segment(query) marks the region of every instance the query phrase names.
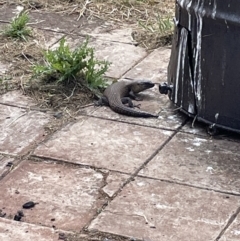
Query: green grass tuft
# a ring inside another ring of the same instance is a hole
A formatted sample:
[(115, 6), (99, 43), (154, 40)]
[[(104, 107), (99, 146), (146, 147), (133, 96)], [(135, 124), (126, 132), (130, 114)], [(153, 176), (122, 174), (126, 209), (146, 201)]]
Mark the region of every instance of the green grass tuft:
[(27, 41), (27, 39), (31, 34), (31, 29), (27, 27), (27, 23), (29, 22), (29, 17), (27, 12), (26, 11), (22, 11), (20, 14), (15, 17), (7, 28), (3, 31), (3, 35), (7, 37), (10, 37), (16, 39)]

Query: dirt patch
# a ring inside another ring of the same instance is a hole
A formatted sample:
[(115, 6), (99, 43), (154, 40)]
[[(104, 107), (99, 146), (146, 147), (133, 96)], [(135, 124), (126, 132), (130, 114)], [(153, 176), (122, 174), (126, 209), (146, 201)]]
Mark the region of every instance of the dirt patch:
[(6, 62), (11, 63), (11, 65), (9, 71), (11, 71), (12, 75), (15, 76), (15, 75), (19, 76), (24, 73), (26, 73), (25, 74), (33, 72), (31, 70), (33, 64), (42, 57), (42, 50), (34, 40), (34, 38), (31, 38), (28, 42), (18, 41), (14, 41), (13, 39), (0, 35), (0, 41), (2, 45), (1, 44), (0, 52), (1, 58)]
[(33, 66), (43, 60), (43, 52), (44, 50), (39, 43), (42, 41), (42, 37), (35, 28), (32, 33), (32, 35), (27, 42), (16, 40), (0, 35), (0, 41), (2, 44), (0, 48), (1, 64), (6, 66), (6, 72), (0, 76), (1, 81), (0, 86), (0, 94), (6, 93), (7, 91), (15, 89), (22, 89), (24, 93), (32, 97), (39, 105), (39, 109), (52, 109), (55, 111), (66, 111), (68, 108), (72, 113), (77, 111), (80, 106), (88, 104), (94, 99), (94, 94), (87, 88), (83, 86), (80, 87), (76, 86), (69, 86), (49, 85), (38, 80), (39, 79), (32, 78), (34, 74), (33, 71)]
[[(16, 89), (23, 88), (26, 82), (31, 78), (32, 74), (32, 68), (34, 64), (37, 61), (42, 58), (42, 48), (38, 45), (39, 41), (37, 41), (38, 37), (37, 31), (34, 30), (31, 37), (28, 38), (28, 41), (15, 40), (9, 37), (7, 37), (2, 34), (0, 36), (1, 47), (0, 48), (0, 59), (1, 65), (6, 66), (6, 70), (0, 75), (1, 82), (0, 83), (0, 95), (10, 90)], [(4, 31), (5, 27), (2, 27), (1, 31)]]

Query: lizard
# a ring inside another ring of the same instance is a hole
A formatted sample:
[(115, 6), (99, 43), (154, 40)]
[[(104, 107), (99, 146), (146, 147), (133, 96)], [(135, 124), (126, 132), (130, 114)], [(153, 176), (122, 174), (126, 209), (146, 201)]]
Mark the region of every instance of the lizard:
[[(117, 113), (124, 115), (135, 117), (143, 117), (147, 118), (149, 117), (153, 117), (157, 118), (159, 116), (148, 113), (149, 112), (139, 111), (132, 108), (137, 107), (138, 107), (138, 105), (134, 105), (131, 99), (131, 98), (135, 100), (142, 100), (136, 96), (136, 94), (147, 89), (152, 88), (155, 84), (149, 81), (142, 80), (144, 81), (133, 81), (129, 82), (123, 81), (116, 82), (108, 86), (105, 90), (102, 97), (99, 100), (97, 104), (101, 106), (104, 105), (108, 106), (114, 111)], [(125, 105), (127, 104), (128, 106)]]

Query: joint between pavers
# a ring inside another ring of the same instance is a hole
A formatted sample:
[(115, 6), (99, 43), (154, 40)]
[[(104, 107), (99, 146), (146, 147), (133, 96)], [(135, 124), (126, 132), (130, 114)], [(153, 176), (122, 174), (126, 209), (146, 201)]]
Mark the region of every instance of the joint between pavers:
[[(150, 126), (146, 124), (135, 123), (126, 121), (125, 120), (113, 119), (105, 117), (96, 116), (89, 114), (80, 114), (80, 116), (84, 117), (88, 117), (104, 120), (116, 122), (127, 124), (133, 125), (136, 126), (145, 127), (155, 129), (166, 131), (170, 131), (175, 132), (179, 127), (175, 129), (167, 128), (164, 127)], [(185, 121), (181, 124), (186, 124)], [(179, 126), (182, 127), (182, 126), (183, 125)]]
[(0, 20), (0, 23), (10, 23), (10, 21)]
[(0, 102), (0, 105), (9, 106), (9, 107), (13, 107), (26, 110), (33, 111), (37, 111), (45, 113), (50, 109), (45, 109), (37, 108), (29, 106), (20, 106), (9, 103), (6, 103)]
[(0, 176), (0, 181), (5, 178), (8, 174), (12, 173), (20, 164), (20, 162), (21, 164), (23, 160), (22, 157), (15, 156), (15, 157), (12, 155), (2, 155), (0, 152), (0, 156), (1, 155), (4, 157), (9, 157), (14, 158), (14, 161), (13, 161), (11, 166), (1, 175)]
[(57, 159), (50, 157), (40, 156), (36, 155), (32, 154), (34, 155), (29, 155), (27, 158), (27, 160), (31, 161), (40, 162), (44, 162), (48, 161), (49, 163), (52, 162), (62, 165), (68, 166), (72, 166), (80, 168), (86, 168), (91, 169), (95, 171), (99, 172), (102, 174), (106, 173), (104, 171), (104, 170), (115, 173), (117, 173), (125, 175), (131, 176), (131, 173), (123, 172), (124, 171), (119, 171), (112, 169), (107, 169), (102, 167), (98, 167), (90, 165), (73, 162), (67, 161), (61, 159)]
[(28, 159), (32, 161), (39, 162), (45, 161), (52, 162), (56, 163), (60, 165), (71, 166), (82, 168), (87, 168), (95, 170), (104, 169), (102, 168), (97, 168), (93, 166), (89, 165), (82, 164), (68, 161), (66, 161), (62, 159), (56, 159), (51, 157), (39, 156), (32, 154), (34, 155), (29, 155)]
[(229, 227), (234, 221), (239, 214), (240, 212), (240, 207), (238, 207), (235, 213), (231, 216), (226, 225), (215, 240), (213, 241), (217, 241), (220, 240), (220, 239), (227, 230)]
[(187, 183), (175, 181), (166, 179), (158, 178), (154, 177), (146, 176), (140, 174), (136, 176), (144, 179), (147, 179), (169, 183), (183, 186), (188, 187), (199, 189), (207, 191), (212, 191), (217, 193), (222, 194), (228, 195), (235, 196), (239, 197), (240, 195), (240, 193), (236, 193), (232, 192), (217, 190), (219, 189), (214, 189), (206, 187), (196, 186), (198, 185), (192, 185)]
[(124, 77), (125, 75), (134, 68), (141, 62), (150, 55), (153, 51), (146, 51), (146, 55), (137, 61), (136, 62), (136, 63), (123, 73), (121, 77), (119, 79), (125, 78)]

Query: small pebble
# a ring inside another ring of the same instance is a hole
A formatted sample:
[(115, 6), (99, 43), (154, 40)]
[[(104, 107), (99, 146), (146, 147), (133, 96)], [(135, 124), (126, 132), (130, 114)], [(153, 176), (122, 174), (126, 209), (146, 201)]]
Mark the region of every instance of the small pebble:
[(60, 119), (63, 115), (63, 113), (61, 112), (56, 112), (53, 116), (58, 119)]

